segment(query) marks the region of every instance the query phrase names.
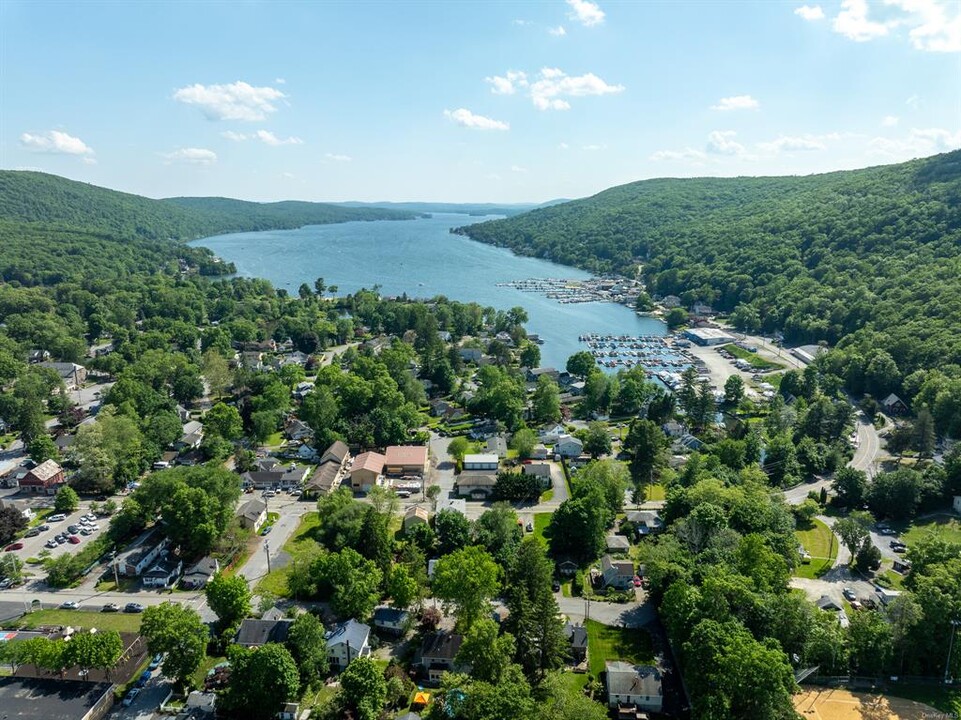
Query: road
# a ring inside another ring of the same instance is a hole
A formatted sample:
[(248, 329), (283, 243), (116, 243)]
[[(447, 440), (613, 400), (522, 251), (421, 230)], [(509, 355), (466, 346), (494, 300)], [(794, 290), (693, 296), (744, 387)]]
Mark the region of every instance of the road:
[(656, 620), (656, 612), (651, 602), (645, 602), (621, 604), (596, 601), (589, 602), (583, 598), (565, 597), (558, 592), (555, 596), (561, 613), (565, 615), (573, 622), (582, 624), (589, 611), (589, 618), (604, 625), (615, 627), (640, 627)]
[[(316, 509), (316, 503), (301, 501), (297, 498), (283, 494), (267, 500), (268, 512), (277, 512), (280, 516), (273, 526), (269, 534), (263, 537), (258, 549), (252, 554), (238, 572), (246, 578), (251, 591), (258, 581), (268, 573), (268, 552), (269, 552), (271, 568), (275, 570), (279, 562), (283, 562), (287, 558), (280, 558), (283, 546), (296, 530), (303, 515)], [(245, 503), (254, 495), (244, 495), (239, 502)]]
[(878, 432), (873, 423), (868, 420), (860, 411), (856, 419), (857, 444), (853, 458), (847, 465), (872, 475), (877, 468), (877, 461), (880, 454), (880, 438)]

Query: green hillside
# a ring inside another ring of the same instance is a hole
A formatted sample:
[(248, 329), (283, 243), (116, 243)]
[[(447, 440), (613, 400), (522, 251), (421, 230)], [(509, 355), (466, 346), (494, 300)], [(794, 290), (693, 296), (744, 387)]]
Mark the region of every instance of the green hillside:
[(346, 208), (320, 203), (288, 202), (265, 204), (218, 198), (175, 198), (161, 201), (111, 190), (39, 172), (0, 171), (0, 280), (28, 285), (52, 284), (69, 279), (116, 276), (131, 272), (155, 272), (182, 258), (205, 274), (215, 274), (231, 268), (214, 262), (211, 254), (204, 249), (187, 247), (182, 241), (223, 233), (300, 227), (304, 225), (379, 219), (410, 219), (414, 214), (395, 210), (368, 208)]
[(641, 265), (652, 293), (680, 295), (688, 305), (699, 299), (733, 314), (735, 322), (745, 330), (783, 331), (790, 342), (838, 342), (863, 356), (886, 349), (897, 365), (886, 385), (898, 389), (902, 377), (917, 369), (961, 364), (961, 175), (961, 150), (901, 164), (802, 177), (665, 179), (638, 182), (606, 190), (594, 196), (510, 218), (473, 225), (457, 230), (477, 240), (595, 271), (629, 273)]

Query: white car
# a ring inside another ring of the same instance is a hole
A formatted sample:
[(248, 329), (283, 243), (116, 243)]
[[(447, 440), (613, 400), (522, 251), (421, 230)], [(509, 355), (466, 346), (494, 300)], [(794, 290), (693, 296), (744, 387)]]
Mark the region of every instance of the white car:
[(64, 601), (60, 606), (61, 609), (79, 609), (79, 604), (74, 601)]
[(66, 516), (63, 514), (55, 514), (48, 517), (47, 520), (49, 522), (59, 522), (65, 520)]

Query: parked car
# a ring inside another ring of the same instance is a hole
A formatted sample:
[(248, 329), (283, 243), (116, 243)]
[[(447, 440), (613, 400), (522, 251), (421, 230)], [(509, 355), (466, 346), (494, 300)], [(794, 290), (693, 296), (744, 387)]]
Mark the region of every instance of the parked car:
[(72, 544), (80, 544), (81, 540), (81, 538), (76, 535), (72, 535), (67, 538), (68, 542)]
[(37, 527), (38, 531), (44, 532), (48, 531), (51, 527), (47, 524), (42, 524)]
[(561, 585), (559, 581), (555, 580), (552, 583), (552, 591), (555, 592), (559, 592), (561, 588)]
[(72, 534), (77, 534), (81, 528), (77, 525), (72, 525), (68, 526), (67, 531)]
[(60, 609), (79, 609), (79, 604), (75, 601), (66, 601), (60, 604)]
[(157, 654), (153, 656), (150, 664), (148, 666), (148, 670), (152, 671), (157, 669), (161, 663), (163, 659), (163, 654)]
[(15, 542), (6, 546), (5, 551), (9, 552), (19, 550), (23, 548), (24, 546), (22, 542)]
[(87, 536), (88, 536), (93, 534), (93, 530), (89, 528), (86, 527), (82, 529), (81, 528), (80, 535)]
[(268, 535), (271, 531), (273, 526), (271, 525), (266, 526), (268, 527), (263, 528), (263, 530), (259, 533), (263, 536), (264, 536)]
[(119, 604), (113, 603), (108, 603), (103, 606), (101, 612), (108, 612), (106, 613), (115, 612), (119, 612), (120, 608)]
[(140, 693), (140, 688), (135, 687), (130, 689), (125, 697), (122, 702), (123, 707), (129, 707)]
[(138, 679), (135, 685), (136, 688), (143, 688), (150, 679), (152, 675), (150, 670), (145, 670)]
[(60, 543), (54, 538), (52, 538), (46, 542), (45, 545), (46, 548), (51, 549), (58, 547)]
[(138, 603), (131, 602), (124, 606), (124, 612), (131, 613), (140, 613), (144, 611), (144, 606)]
[(32, 528), (26, 532), (24, 537), (29, 538), (35, 537), (39, 535), (41, 531), (37, 528)]
[(1, 580), (0, 581), (0, 590), (6, 589), (12, 585), (12, 580), (9, 578), (5, 578)]
[(857, 600), (857, 596), (853, 589), (849, 587), (845, 587), (842, 591), (843, 597), (849, 601)]
[(63, 514), (55, 514), (48, 517), (47, 520), (50, 522), (59, 522), (65, 520), (67, 517)]

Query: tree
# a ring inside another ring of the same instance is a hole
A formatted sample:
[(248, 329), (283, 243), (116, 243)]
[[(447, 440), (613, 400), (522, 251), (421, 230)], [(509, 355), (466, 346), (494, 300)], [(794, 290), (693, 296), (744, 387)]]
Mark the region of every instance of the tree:
[(522, 367), (532, 368), (536, 368), (540, 366), (541, 358), (541, 354), (539, 346), (533, 342), (528, 342), (522, 348), (520, 356), (520, 363)]
[(850, 467), (844, 467), (837, 470), (832, 486), (841, 505), (851, 508), (860, 508), (865, 501), (868, 488), (867, 473)]
[(553, 514), (545, 533), (549, 540), (551, 553), (555, 558), (568, 556), (585, 561), (594, 560), (604, 548), (609, 508), (601, 490), (597, 488), (593, 493), (564, 501)]
[(666, 314), (665, 321), (670, 329), (675, 329), (686, 324), (687, 324), (689, 316), (687, 311), (682, 308), (673, 308)]
[(192, 609), (170, 602), (165, 602), (159, 605), (146, 608), (143, 614), (140, 633), (146, 641), (150, 654), (166, 654), (162, 667), (164, 675), (174, 679), (182, 686), (186, 686), (204, 658), (209, 632), (198, 613)]
[(646, 483), (652, 481), (656, 469), (662, 465), (667, 445), (667, 439), (661, 428), (651, 421), (644, 419), (636, 419), (631, 422), (627, 436), (624, 443), (624, 447), (630, 454), (629, 464), (632, 477), (636, 483)]
[(100, 669), (108, 671), (114, 667), (123, 655), (124, 645), (120, 635), (116, 630), (94, 633), (77, 633), (72, 636), (64, 651), (63, 662), (65, 667), (75, 666), (84, 669)]
[(884, 671), (893, 649), (892, 625), (887, 622), (881, 613), (869, 612), (853, 613), (848, 630), (848, 640), (853, 670), (859, 674), (868, 675), (879, 675)]
[(251, 608), (251, 593), (246, 578), (242, 575), (235, 575), (229, 576), (224, 573), (217, 573), (206, 585), (204, 592), (208, 604), (217, 616), (223, 629), (231, 627), (249, 615)]
[(223, 403), (217, 403), (203, 417), (205, 433), (214, 434), (228, 441), (238, 440), (243, 434), (243, 422), (240, 414), (236, 407), (230, 406)]
[(54, 509), (59, 513), (69, 514), (77, 510), (79, 506), (79, 497), (74, 489), (65, 485), (59, 489), (55, 498)]
[(869, 514), (862, 512), (852, 512), (849, 516), (836, 521), (833, 527), (833, 532), (840, 538), (843, 545), (848, 549), (852, 556), (856, 554), (866, 539), (870, 539), (869, 529), (872, 519)]
[(296, 663), (285, 646), (274, 643), (268, 643), (259, 648), (249, 649), (234, 645), (229, 648), (228, 657), (231, 667), (231, 673), (227, 691), (222, 698), (232, 717), (263, 719), (274, 718), (286, 701), (296, 698), (300, 688), (300, 680)]
[(532, 398), (531, 412), (534, 420), (539, 423), (555, 422), (561, 418), (559, 392), (558, 384), (548, 375), (542, 374), (538, 378)]
[(320, 620), (314, 615), (310, 613), (301, 613), (291, 623), (285, 643), (299, 670), (301, 683), (303, 687), (311, 686), (327, 673), (329, 669), (324, 627)]
[(470, 538), (471, 525), (469, 520), (462, 514), (455, 510), (445, 509), (436, 514), (434, 520), (435, 531), (439, 545), (439, 551), (441, 555), (446, 555), (466, 546)]
[(925, 407), (920, 410), (915, 420), (914, 425), (915, 440), (914, 445), (918, 452), (921, 458), (931, 457), (934, 451), (936, 443), (936, 438), (934, 418), (929, 410)]
[(600, 456), (609, 454), (611, 451), (611, 437), (606, 425), (604, 423), (595, 421), (588, 424), (584, 439), (584, 451), (589, 454), (595, 459)]
[(724, 386), (725, 402), (734, 407), (738, 406), (744, 396), (744, 384), (741, 376), (737, 374), (733, 374), (725, 381)]
[(923, 477), (918, 471), (908, 468), (902, 468), (891, 472), (882, 473), (875, 478), (868, 490), (867, 499), (872, 511), (879, 516), (903, 519), (913, 517), (920, 503)]
[(387, 686), (383, 675), (379, 670), (373, 660), (367, 657), (362, 657), (351, 662), (340, 676), (342, 698), (347, 707), (356, 714), (357, 720), (375, 720), (379, 717), (387, 698)]
[(789, 433), (782, 433), (772, 438), (768, 444), (763, 466), (772, 484), (778, 487), (785, 487), (798, 483), (801, 471), (794, 442)]
[(27, 527), (28, 523), (27, 519), (20, 510), (14, 507), (5, 507), (0, 510), (0, 544), (5, 544), (11, 541), (19, 532)]
[(555, 672), (547, 675), (541, 685), (540, 691), (546, 695), (539, 718), (546, 720), (607, 720), (608, 716), (607, 707), (571, 687), (569, 683), (565, 682), (561, 673)]
[(439, 559), (436, 564), (433, 580), (434, 594), (444, 602), (445, 609), (452, 610), (456, 616), (457, 627), (462, 631), (468, 631), (476, 620), (486, 613), (491, 599), (499, 590), (498, 573), (498, 566), (490, 555), (479, 547), (468, 547), (456, 551)]
[(540, 481), (536, 475), (521, 472), (504, 471), (497, 473), (493, 494), (497, 500), (516, 501), (536, 501), (541, 493)]
[(493, 684), (498, 684), (503, 673), (511, 663), (517, 650), (514, 638), (510, 633), (500, 634), (498, 626), (494, 621), (488, 618), (480, 618), (467, 632), (455, 660), (456, 665), (471, 668), (471, 675), (474, 679)]
[(47, 433), (42, 433), (35, 436), (29, 443), (27, 447), (27, 451), (30, 457), (35, 463), (39, 464), (49, 459), (59, 459), (59, 451), (57, 446), (51, 437)]
[(539, 684), (547, 671), (560, 668), (564, 664), (569, 648), (559, 617), (559, 608), (552, 590), (553, 565), (547, 557), (541, 540), (531, 535), (522, 542), (508, 576), (506, 587), (506, 604), (510, 612), (504, 626), (516, 637), (516, 659), (523, 668), (525, 675), (532, 684)]
[(579, 351), (568, 358), (566, 365), (566, 369), (569, 373), (578, 377), (583, 380), (594, 370), (596, 366), (594, 358), (590, 352), (586, 351)]
[(519, 459), (529, 459), (533, 454), (534, 449), (537, 444), (537, 434), (532, 430), (527, 428), (523, 428), (516, 431), (511, 438), (511, 447), (517, 451)]
[(380, 596), (380, 589), (383, 577), (382, 573), (375, 562), (365, 559), (357, 552), (348, 547), (338, 553), (331, 553), (326, 556), (326, 563), (319, 567), (319, 576), (332, 585), (332, 592), (330, 597), (332, 610), (341, 617), (366, 617), (372, 612)]
[(20, 558), (13, 554), (9, 553), (5, 553), (0, 558), (0, 576), (9, 579), (12, 584), (19, 584), (24, 578), (23, 570), (24, 564)]
[(387, 592), (393, 600), (393, 606), (403, 609), (407, 608), (420, 599), (421, 593), (421, 587), (405, 565), (396, 565), (391, 569), (388, 581)]
[(480, 516), (474, 524), (474, 541), (485, 547), (488, 551), (502, 567), (507, 567), (513, 562), (517, 548), (523, 536), (523, 532), (519, 524), (517, 515), (513, 508), (507, 503), (498, 502)]
[(471, 445), (467, 438), (463, 436), (459, 436), (451, 439), (448, 445), (447, 451), (449, 456), (453, 458), (458, 464), (463, 462), (464, 456), (471, 450)]
[(222, 353), (212, 347), (205, 351), (202, 360), (202, 373), (210, 389), (210, 393), (213, 398), (218, 398), (224, 395), (231, 382), (231, 377), (228, 364)]
[(903, 592), (886, 605), (885, 611), (891, 626), (892, 649), (899, 651), (900, 661), (899, 673), (903, 671), (905, 651), (912, 641), (912, 632), (915, 626), (923, 620), (923, 612), (919, 604), (910, 593)]

